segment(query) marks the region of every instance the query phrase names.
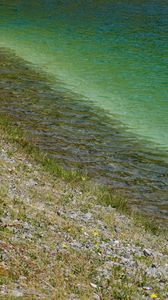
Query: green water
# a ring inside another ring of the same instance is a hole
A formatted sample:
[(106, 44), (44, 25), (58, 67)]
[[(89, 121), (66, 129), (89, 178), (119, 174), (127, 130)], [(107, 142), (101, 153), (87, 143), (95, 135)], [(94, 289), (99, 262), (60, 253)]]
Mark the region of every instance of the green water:
[(168, 132), (167, 45), (168, 21), (167, 17), (168, 9), (166, 1), (67, 1), (45, 0), (30, 1), (22, 0), (0, 0), (0, 82), (1, 86), (0, 103), (0, 115), (8, 114), (26, 130), (28, 138), (36, 145), (53, 157), (67, 168), (77, 168), (84, 172), (88, 172), (93, 179), (104, 184), (112, 185), (117, 190), (127, 195), (131, 205), (164, 220), (168, 220)]
[[(91, 100), (93, 104), (106, 110), (110, 114), (125, 125), (128, 131), (146, 138), (147, 141), (152, 141), (154, 147), (168, 148), (168, 95), (166, 87), (167, 75), (167, 36), (168, 26), (167, 15), (168, 9), (165, 1), (97, 1), (56, 1), (52, 0), (24, 1), (6, 1), (1, 0), (1, 16), (0, 45), (14, 49), (18, 55), (31, 62), (46, 72), (60, 78), (69, 89), (82, 94), (81, 101)], [(87, 99), (82, 100), (83, 96)]]

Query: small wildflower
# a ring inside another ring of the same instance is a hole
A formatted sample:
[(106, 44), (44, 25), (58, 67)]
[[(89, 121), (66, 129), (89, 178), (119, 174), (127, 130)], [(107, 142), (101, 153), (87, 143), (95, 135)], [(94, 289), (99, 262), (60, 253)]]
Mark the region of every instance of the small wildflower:
[(66, 243), (62, 243), (62, 248), (67, 249), (65, 248), (69, 248), (68, 247)]
[(94, 230), (93, 234), (95, 237), (100, 235), (99, 234), (99, 233), (95, 231)]
[(157, 297), (158, 296), (154, 293), (152, 293), (150, 297), (153, 299), (156, 299)]

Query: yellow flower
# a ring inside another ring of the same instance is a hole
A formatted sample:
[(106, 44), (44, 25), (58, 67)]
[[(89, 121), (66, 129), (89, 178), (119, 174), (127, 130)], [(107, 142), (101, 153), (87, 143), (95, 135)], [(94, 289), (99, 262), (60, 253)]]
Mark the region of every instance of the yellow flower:
[(67, 244), (63, 242), (62, 244), (62, 248), (66, 249), (67, 248), (68, 248)]
[(157, 297), (158, 296), (154, 293), (152, 293), (150, 297), (153, 299), (156, 299)]
[(99, 235), (99, 233), (95, 231), (94, 230), (93, 234), (95, 237)]

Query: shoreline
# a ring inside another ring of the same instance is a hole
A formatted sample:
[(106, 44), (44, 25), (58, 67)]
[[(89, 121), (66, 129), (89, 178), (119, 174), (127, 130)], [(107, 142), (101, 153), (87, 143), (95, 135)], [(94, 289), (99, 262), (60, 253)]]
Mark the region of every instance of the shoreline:
[[(19, 128), (14, 128), (6, 117), (0, 123), (1, 145), (0, 149), (1, 187), (0, 191), (1, 205), (1, 236), (0, 240), (1, 257), (0, 272), (1, 278), (0, 299), (12, 299), (16, 298), (25, 299), (115, 299), (131, 300), (150, 299), (168, 299), (166, 280), (168, 273), (168, 255), (167, 232), (162, 229), (158, 231), (142, 218), (137, 221), (138, 216), (129, 212), (124, 215), (125, 203), (118, 195), (111, 195), (111, 206), (108, 201), (108, 195), (81, 174), (74, 172), (65, 171), (25, 141)], [(100, 205), (103, 196), (107, 206)], [(118, 200), (118, 210), (112, 206), (117, 206)]]
[[(163, 217), (163, 222), (167, 220), (164, 217), (167, 207), (166, 170), (164, 162), (158, 160), (162, 158), (162, 152), (158, 156), (149, 151), (142, 153), (138, 147), (143, 147), (143, 142), (132, 138), (125, 138), (121, 128), (115, 124), (113, 128), (106, 129), (102, 120), (92, 111), (87, 114), (88, 107), (82, 107), (85, 112), (78, 115), (78, 104), (76, 110), (74, 105), (66, 110), (60, 103), (55, 107), (54, 118), (52, 114), (53, 99), (56, 103), (60, 97), (63, 102), (64, 93), (50, 94), (50, 87), (47, 88), (46, 75), (37, 73), (25, 62), (9, 57), (9, 65), (2, 62), (2, 67), (4, 74), (2, 72), (2, 81), (7, 82), (2, 90), (2, 115), (13, 114), (14, 123), (19, 123), (23, 125), (29, 139), (43, 149), (51, 144), (55, 152), (50, 151), (47, 147), (48, 154), (56, 154), (56, 161), (60, 160), (65, 166), (70, 155), (69, 167), (85, 170), (89, 173), (95, 175), (95, 180), (102, 181), (105, 176), (105, 182), (111, 184), (111, 180), (113, 185), (112, 189), (118, 194), (125, 194), (122, 198), (129, 198), (130, 205), (143, 209), (149, 212), (149, 218), (155, 219)], [(81, 126), (78, 122), (80, 117), (87, 122), (84, 125), (85, 133), (80, 135), (80, 130)], [(92, 125), (90, 134), (93, 139), (84, 140), (91, 125)], [(46, 108), (40, 100), (46, 97), (49, 104)], [(51, 123), (46, 125), (39, 120), (51, 119)], [(44, 112), (40, 114), (38, 110), (38, 106), (42, 105)], [(34, 114), (38, 113), (38, 118), (31, 123)], [(154, 215), (150, 214), (150, 205), (154, 205), (153, 211)], [(102, 135), (94, 140), (94, 135), (99, 134), (99, 129)], [(112, 145), (112, 151), (108, 153), (108, 144)], [(77, 160), (72, 158), (72, 152), (77, 154)], [(72, 118), (74, 118), (76, 112), (77, 115), (73, 125), (71, 123)], [(98, 129), (94, 131), (95, 127), (99, 125), (99, 122), (103, 124)], [(66, 126), (70, 128), (70, 133), (67, 134)], [(122, 154), (117, 155), (116, 149), (120, 150)], [(64, 114), (69, 114), (67, 119), (64, 119)], [(157, 172), (153, 175), (153, 168), (156, 168)], [(52, 134), (56, 134), (56, 138), (52, 139)], [(110, 133), (110, 141), (109, 138), (109, 132), (114, 131), (114, 134)], [(72, 135), (76, 136), (72, 142)], [(56, 131), (51, 131), (53, 126)], [(89, 119), (94, 120), (89, 123)], [(59, 121), (54, 123), (55, 119)], [(37, 93), (41, 93), (39, 97)], [(24, 143), (28, 143), (25, 139)], [(158, 199), (162, 199), (159, 203)], [(80, 141), (78, 144), (78, 137)]]

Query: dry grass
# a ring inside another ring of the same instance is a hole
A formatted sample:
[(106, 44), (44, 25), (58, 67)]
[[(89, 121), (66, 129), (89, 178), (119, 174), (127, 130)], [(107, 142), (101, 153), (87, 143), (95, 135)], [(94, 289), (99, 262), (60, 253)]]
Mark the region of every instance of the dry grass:
[[(100, 201), (107, 205), (112, 204), (126, 211), (126, 206), (121, 197), (114, 195), (95, 186), (82, 175), (65, 171), (28, 145), (16, 130), (12, 131), (7, 123), (1, 121), (0, 135), (1, 133), (0, 178), (1, 183), (0, 190), (0, 249), (1, 253), (0, 274), (0, 299), (58, 299), (150, 299), (151, 293), (157, 293), (157, 299), (166, 299), (167, 288), (165, 280), (166, 273), (161, 274), (159, 279), (150, 275), (147, 271), (155, 264), (164, 268), (168, 254), (167, 249), (165, 233), (155, 236), (146, 230), (145, 226), (136, 225), (133, 220), (119, 213), (113, 208), (100, 205)], [(148, 256), (143, 255), (144, 248), (150, 249), (152, 254)], [(126, 261), (128, 254), (128, 266)], [(132, 259), (133, 265), (129, 265)]]

